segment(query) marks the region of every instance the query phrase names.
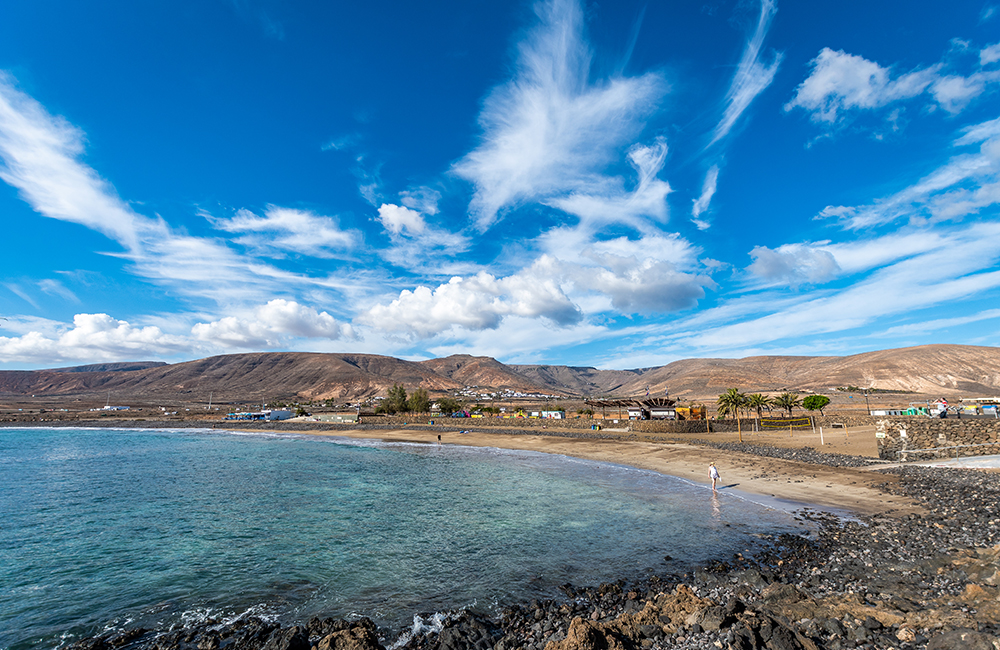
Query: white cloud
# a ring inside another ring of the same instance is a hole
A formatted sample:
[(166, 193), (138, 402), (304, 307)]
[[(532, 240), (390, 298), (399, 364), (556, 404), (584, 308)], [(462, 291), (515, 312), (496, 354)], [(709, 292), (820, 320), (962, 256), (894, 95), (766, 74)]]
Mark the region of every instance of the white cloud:
[[(918, 97), (928, 92), (939, 106), (951, 114), (958, 114), (973, 100), (983, 94), (989, 85), (1000, 81), (1000, 72), (976, 72), (966, 75), (943, 73), (944, 64), (940, 63), (894, 77), (891, 69), (859, 56), (824, 47), (812, 63), (812, 72), (797, 88), (795, 96), (784, 107), (785, 112), (800, 108), (808, 111), (813, 122), (830, 126), (842, 121), (846, 112), (857, 110), (872, 110), (882, 108), (892, 103)], [(988, 50), (983, 50), (987, 59), (992, 55)], [(898, 112), (892, 119), (898, 119)]]
[(525, 201), (556, 198), (568, 192), (585, 191), (602, 168), (615, 159), (615, 152), (641, 130), (643, 119), (652, 112), (667, 87), (661, 76), (652, 73), (637, 77), (616, 77), (590, 82), (591, 53), (584, 39), (583, 12), (576, 0), (551, 0), (535, 5), (540, 22), (520, 45), (516, 78), (494, 90), (486, 100), (480, 118), (483, 134), (481, 144), (453, 166), (456, 174), (473, 183), (476, 192), (469, 208), (481, 230), (490, 226), (501, 211)]
[(581, 316), (578, 309), (569, 299), (553, 276), (554, 261), (544, 256), (530, 267), (514, 275), (499, 279), (485, 272), (467, 278), (455, 277), (435, 288), (419, 286), (412, 290), (403, 290), (398, 297), (387, 305), (376, 305), (359, 317), (358, 322), (388, 332), (398, 332), (425, 338), (436, 335), (456, 327), (472, 330), (496, 329), (506, 316), (514, 315), (532, 318), (544, 318), (559, 326), (578, 322)]
[(1000, 260), (1000, 250), (994, 244), (1000, 233), (1000, 223), (992, 222), (945, 230), (940, 227), (913, 233), (915, 237), (923, 237), (931, 244), (922, 251), (900, 258), (867, 273), (844, 289), (816, 290), (791, 296), (779, 291), (767, 291), (754, 295), (752, 299), (734, 299), (720, 307), (702, 312), (688, 322), (672, 328), (669, 339), (671, 345), (688, 347), (693, 350), (711, 350), (713, 354), (766, 343), (852, 330), (886, 317), (904, 314), (942, 304), (954, 304), (1000, 287), (1000, 271), (995, 270)]
[(16, 283), (11, 282), (4, 285), (6, 288), (36, 309), (41, 309), (32, 295), (19, 285)]
[(719, 171), (718, 165), (713, 165), (706, 174), (703, 184), (701, 195), (693, 201), (692, 212), (692, 222), (701, 230), (705, 230), (710, 227), (710, 223), (700, 218), (708, 209), (717, 187), (717, 183)]
[(57, 280), (51, 279), (45, 279), (38, 282), (38, 286), (43, 292), (60, 297), (68, 301), (79, 303), (80, 299), (67, 287)]
[(862, 57), (824, 47), (812, 63), (813, 69), (809, 77), (798, 86), (795, 97), (784, 106), (785, 110), (790, 111), (797, 107), (809, 111), (814, 122), (835, 123), (840, 112), (855, 109), (872, 109), (884, 106), (892, 102), (920, 95), (938, 78), (936, 68), (917, 70), (892, 80), (890, 70)]
[(836, 217), (846, 228), (859, 229), (891, 223), (904, 218), (915, 224), (959, 220), (979, 212), (985, 208), (1000, 203), (1000, 118), (962, 129), (964, 134), (953, 142), (955, 146), (980, 145), (977, 153), (964, 153), (955, 156), (914, 184), (894, 194), (864, 206), (828, 206), (817, 217)]
[(15, 80), (7, 73), (0, 71), (0, 157), (3, 161), (0, 178), (20, 191), (22, 197), (36, 210), (47, 217), (80, 224), (109, 236), (130, 250), (138, 247), (140, 236), (136, 216), (128, 206), (118, 198), (112, 187), (93, 170), (77, 162), (76, 158), (83, 153), (83, 134), (63, 118), (52, 116), (36, 101), (16, 88)]
[(920, 334), (937, 331), (986, 320), (1000, 319), (1000, 309), (982, 311), (968, 316), (929, 320), (921, 322), (891, 327), (877, 335), (885, 337)]
[(393, 204), (382, 204), (379, 209), (377, 218), (389, 235), (392, 245), (379, 250), (379, 254), (388, 261), (403, 268), (420, 271), (424, 275), (448, 275), (450, 270), (453, 273), (464, 273), (474, 265), (465, 263), (449, 261), (469, 248), (469, 241), (466, 236), (428, 224), (424, 215), (415, 209)]
[(604, 259), (604, 266), (596, 268), (580, 267), (572, 276), (578, 288), (590, 290), (608, 296), (614, 309), (626, 314), (651, 314), (677, 311), (695, 306), (698, 300), (704, 297), (704, 286), (714, 286), (714, 282), (706, 276), (680, 272), (674, 264), (649, 258), (615, 258), (609, 257)]
[(227, 232), (236, 233), (248, 233), (235, 241), (265, 255), (276, 256), (281, 250), (314, 257), (328, 258), (340, 255), (357, 247), (361, 235), (355, 231), (342, 231), (336, 220), (327, 216), (317, 215), (310, 211), (287, 208), (272, 205), (267, 207), (263, 216), (259, 216), (246, 209), (239, 209), (231, 219), (211, 219), (214, 226)]
[(419, 187), (413, 189), (401, 192), (400, 195), (402, 204), (407, 207), (422, 213), (433, 216), (438, 213), (438, 203), (442, 197), (439, 191), (426, 187)]
[[(84, 134), (61, 118), (51, 116), (39, 103), (16, 88), (10, 76), (0, 71), (0, 178), (16, 188), (34, 210), (46, 217), (79, 224), (110, 237), (124, 248), (122, 253), (110, 253), (134, 263), (133, 272), (170, 289), (174, 295), (189, 299), (208, 299), (227, 309), (245, 302), (263, 302), (277, 291), (295, 287), (337, 286), (338, 290), (350, 290), (345, 281), (310, 277), (286, 271), (237, 253), (222, 241), (178, 233), (161, 219), (140, 215), (118, 197), (113, 187), (79, 159), (83, 152)], [(264, 218), (246, 215), (234, 223), (249, 230), (256, 228), (270, 229), (282, 246), (301, 246), (319, 254), (352, 235), (338, 230), (329, 218), (273, 207)], [(303, 236), (310, 226), (316, 228), (316, 241), (307, 241)]]
[(976, 73), (966, 77), (952, 75), (939, 78), (932, 84), (931, 93), (942, 108), (953, 114), (960, 112), (974, 99), (982, 94), (988, 84), (1000, 79), (999, 73)]
[(766, 281), (786, 283), (794, 288), (804, 283), (820, 283), (835, 277), (840, 270), (834, 255), (828, 251), (799, 244), (790, 244), (773, 249), (763, 246), (755, 246), (750, 253), (753, 261), (747, 270)]
[(198, 323), (193, 326), (191, 332), (197, 339), (217, 346), (248, 349), (278, 347), (285, 344), (291, 337), (335, 340), (354, 337), (353, 328), (348, 324), (339, 322), (325, 311), (321, 312), (293, 301), (274, 299), (254, 310), (250, 317), (244, 318), (230, 316), (208, 323)]
[(986, 65), (1000, 61), (1000, 42), (982, 49), (980, 52), (980, 65)]
[(106, 314), (76, 314), (71, 328), (64, 328), (56, 335), (47, 335), (37, 331), (29, 331), (18, 337), (0, 337), (0, 356), (7, 362), (18, 362), (36, 364), (49, 364), (58, 362), (107, 361), (146, 359), (173, 355), (191, 350), (185, 339), (165, 334), (156, 326), (136, 327), (126, 321), (114, 319)]
[(754, 33), (744, 49), (726, 97), (727, 105), (722, 118), (716, 127), (711, 143), (717, 142), (728, 134), (738, 119), (749, 106), (753, 100), (771, 84), (784, 55), (776, 54), (770, 64), (766, 65), (760, 59), (761, 49), (771, 21), (778, 9), (775, 0), (762, 0), (760, 16)]
[(406, 231), (412, 235), (418, 235), (424, 232), (427, 227), (423, 217), (419, 211), (398, 205), (383, 203), (378, 210), (378, 219), (390, 234), (398, 235)]
[(649, 217), (661, 222), (666, 221), (668, 214), (666, 197), (671, 191), (669, 184), (656, 177), (664, 164), (667, 153), (667, 144), (663, 138), (658, 138), (652, 146), (636, 145), (629, 150), (628, 159), (637, 173), (637, 185), (632, 192), (625, 191), (623, 179), (617, 178), (595, 178), (586, 191), (574, 191), (566, 196), (543, 201), (548, 205), (580, 217), (583, 223), (591, 227), (603, 223), (625, 223), (641, 229), (644, 223), (643, 217)]

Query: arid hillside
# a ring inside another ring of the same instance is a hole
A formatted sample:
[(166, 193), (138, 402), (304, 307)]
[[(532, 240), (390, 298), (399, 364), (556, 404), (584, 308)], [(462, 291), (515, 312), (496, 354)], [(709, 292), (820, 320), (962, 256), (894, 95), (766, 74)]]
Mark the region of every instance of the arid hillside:
[(747, 392), (830, 392), (848, 386), (948, 396), (991, 396), (1000, 394), (1000, 348), (951, 345), (935, 345), (873, 352), (843, 357), (800, 357), (770, 356), (739, 359), (686, 359), (661, 367), (633, 370), (599, 370), (594, 368), (546, 365), (506, 365), (491, 358), (460, 355), (418, 362), (371, 354), (257, 353), (226, 355), (175, 364), (141, 362), (31, 371), (0, 371), (0, 397), (17, 398), (62, 396), (93, 400), (112, 395), (115, 401), (164, 399), (204, 402), (211, 396), (217, 401), (252, 401), (262, 399), (332, 400), (346, 402), (384, 394), (396, 382), (411, 391), (419, 386), (438, 396), (473, 386), (484, 392), (505, 390), (576, 397), (663, 395), (668, 388), (671, 396), (686, 400), (711, 399), (732, 386)]

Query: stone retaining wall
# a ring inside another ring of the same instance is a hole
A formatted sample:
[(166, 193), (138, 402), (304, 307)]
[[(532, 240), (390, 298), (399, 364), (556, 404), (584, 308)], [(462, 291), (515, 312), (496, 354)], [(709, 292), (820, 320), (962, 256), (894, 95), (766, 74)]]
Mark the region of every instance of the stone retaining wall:
[[(971, 456), (1000, 454), (1000, 420), (990, 419), (937, 419), (922, 417), (893, 417), (889, 418), (876, 418), (877, 431), (886, 435), (878, 440), (880, 458), (894, 460), (913, 460), (937, 458), (955, 458), (956, 452), (960, 456)], [(919, 451), (926, 449), (957, 446), (958, 445), (983, 445), (933, 451)]]

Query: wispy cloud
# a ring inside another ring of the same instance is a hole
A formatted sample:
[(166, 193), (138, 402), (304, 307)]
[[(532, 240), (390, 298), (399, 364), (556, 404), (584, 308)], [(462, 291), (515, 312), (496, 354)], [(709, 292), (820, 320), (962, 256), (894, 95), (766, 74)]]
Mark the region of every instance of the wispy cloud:
[(719, 171), (718, 165), (712, 165), (706, 174), (703, 184), (701, 193), (699, 197), (693, 201), (691, 221), (701, 230), (707, 230), (711, 224), (700, 216), (708, 210), (712, 199), (716, 191)]
[(591, 228), (610, 223), (626, 224), (640, 230), (644, 229), (645, 218), (651, 218), (661, 223), (667, 221), (668, 211), (666, 197), (671, 191), (670, 185), (657, 177), (664, 164), (667, 153), (666, 139), (659, 138), (651, 145), (634, 145), (626, 157), (637, 173), (637, 184), (631, 192), (625, 188), (623, 179), (616, 177), (594, 178), (589, 188), (572, 191), (567, 195), (542, 201), (545, 203), (580, 218), (583, 226)]
[(875, 335), (886, 337), (921, 334), (944, 330), (986, 320), (1000, 319), (1000, 309), (992, 309), (965, 316), (930, 320), (921, 322), (891, 327)]
[(912, 223), (937, 222), (967, 218), (990, 206), (1000, 203), (1000, 118), (964, 128), (962, 134), (953, 143), (955, 147), (979, 146), (979, 152), (958, 154), (920, 180), (892, 195), (863, 206), (829, 206), (819, 213), (818, 218), (835, 218), (847, 228), (856, 230), (895, 222), (905, 219)]
[(778, 8), (775, 0), (761, 0), (761, 12), (754, 33), (747, 43), (726, 96), (726, 107), (722, 117), (715, 129), (710, 144), (717, 142), (727, 135), (755, 98), (771, 84), (783, 58), (782, 53), (775, 53), (769, 65), (761, 60), (761, 50), (771, 22)]
[(216, 218), (209, 216), (211, 223), (218, 229), (232, 233), (244, 233), (236, 241), (264, 256), (276, 257), (289, 252), (313, 257), (328, 258), (339, 257), (353, 251), (361, 242), (361, 234), (355, 230), (342, 231), (336, 219), (308, 211), (269, 205), (261, 217), (245, 209), (240, 209), (230, 218)]
[[(457, 263), (450, 261), (465, 252), (469, 247), (469, 240), (466, 236), (428, 223), (425, 215), (418, 210), (404, 206), (383, 203), (379, 208), (377, 219), (382, 225), (390, 239), (391, 246), (380, 250), (380, 255), (388, 261), (402, 268), (420, 271), (424, 276), (441, 275), (463, 271), (471, 268), (469, 263)], [(425, 200), (414, 200), (413, 195), (404, 195), (403, 200), (413, 205), (419, 205), (436, 212), (436, 202), (429, 203)]]
[(479, 120), (483, 130), (481, 144), (455, 164), (453, 172), (474, 184), (475, 192), (469, 208), (478, 228), (487, 229), (503, 210), (527, 201), (552, 200), (569, 193), (585, 191), (604, 167), (616, 159), (616, 153), (640, 132), (645, 118), (650, 115), (667, 88), (662, 76), (651, 73), (636, 77), (617, 76), (595, 81), (590, 80), (591, 53), (585, 39), (583, 12), (576, 0), (550, 0), (536, 4), (539, 23), (518, 47), (517, 75), (511, 81), (495, 89), (486, 100)]
[(29, 304), (36, 309), (41, 309), (33, 296), (17, 283), (10, 282), (3, 285), (10, 291)]
[[(353, 283), (349, 277), (312, 277), (290, 272), (233, 250), (222, 239), (191, 236), (174, 230), (162, 219), (142, 216), (119, 198), (111, 184), (79, 160), (83, 152), (83, 134), (64, 119), (50, 115), (37, 101), (20, 91), (11, 76), (0, 72), (0, 178), (19, 190), (23, 199), (43, 216), (82, 225), (105, 235), (121, 246), (122, 251), (106, 253), (130, 261), (133, 274), (170, 288), (175, 296), (194, 302), (209, 301), (215, 308), (230, 311), (248, 304), (262, 304), (278, 295), (298, 291), (322, 300), (336, 294), (351, 295), (365, 284), (362, 278)], [(340, 230), (333, 219), (309, 212), (271, 206), (262, 217), (245, 211), (228, 221), (215, 221), (233, 232), (245, 233), (242, 243), (250, 247), (293, 250), (320, 257), (332, 257), (335, 249), (351, 247), (361, 242), (358, 233)], [(69, 298), (66, 289), (50, 283), (40, 289)], [(149, 350), (156, 351), (161, 332), (133, 339), (153, 341)], [(113, 331), (136, 336), (129, 327), (115, 325)], [(81, 351), (81, 358), (102, 358), (101, 353)], [(180, 339), (164, 336), (177, 349), (184, 347)], [(110, 346), (106, 349), (124, 351), (132, 348)], [(29, 294), (21, 289), (22, 296), (31, 301)], [(8, 340), (8, 347), (22, 344)]]
[(924, 250), (898, 259), (865, 274), (843, 288), (816, 289), (802, 294), (789, 294), (779, 291), (761, 292), (749, 298), (732, 299), (720, 307), (704, 311), (690, 321), (671, 328), (667, 338), (671, 344), (695, 351), (710, 350), (717, 353), (754, 347), (776, 341), (793, 341), (799, 338), (854, 330), (882, 318), (898, 316), (937, 305), (964, 301), (1000, 287), (1000, 271), (995, 270), (1000, 260), (1000, 250), (992, 244), (994, 238), (1000, 236), (1000, 223), (990, 222), (944, 231), (940, 228), (913, 233), (929, 241)]
[(80, 300), (72, 291), (59, 281), (54, 279), (44, 279), (38, 282), (38, 286), (43, 292), (60, 297), (69, 302), (79, 303)]

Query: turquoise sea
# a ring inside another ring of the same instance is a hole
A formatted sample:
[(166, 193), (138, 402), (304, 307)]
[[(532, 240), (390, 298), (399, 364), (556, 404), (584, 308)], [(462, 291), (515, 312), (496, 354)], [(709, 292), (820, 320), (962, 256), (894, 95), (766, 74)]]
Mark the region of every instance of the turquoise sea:
[(416, 614), (470, 607), (493, 611), (502, 604), (558, 595), (559, 584), (587, 585), (684, 566), (745, 548), (755, 533), (798, 530), (790, 515), (672, 478), (631, 468), (544, 454), (430, 444), (399, 444), (294, 435), (242, 434), (194, 430), (0, 429), (0, 649), (56, 648), (77, 638), (119, 628), (165, 627), (206, 617), (223, 618), (252, 613), (285, 621), (303, 621), (312, 616), (369, 616), (386, 629), (402, 629)]

